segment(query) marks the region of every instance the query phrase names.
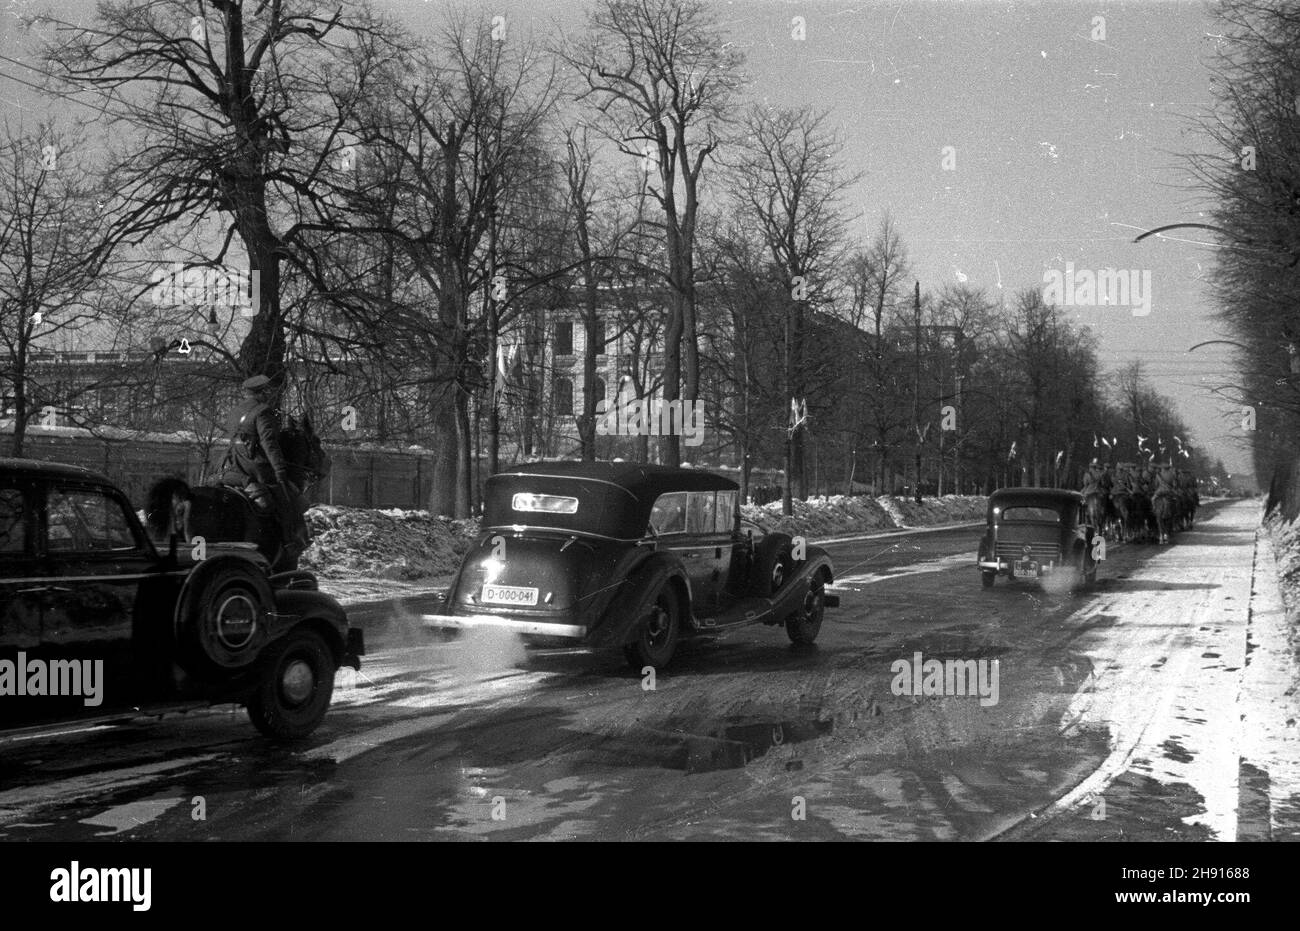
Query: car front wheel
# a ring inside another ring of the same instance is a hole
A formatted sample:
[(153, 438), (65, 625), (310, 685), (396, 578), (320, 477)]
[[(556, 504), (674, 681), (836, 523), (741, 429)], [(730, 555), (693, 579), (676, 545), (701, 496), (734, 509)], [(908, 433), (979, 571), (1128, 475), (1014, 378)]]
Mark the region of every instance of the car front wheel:
[(311, 630), (300, 630), (291, 633), (269, 649), (262, 675), (255, 692), (248, 704), (249, 717), (261, 733), (275, 739), (299, 739), (309, 736), (322, 721), (331, 702), (336, 667), (332, 653), (321, 636)]
[(982, 587), (987, 589), (993, 587), (995, 583), (997, 572), (990, 570), (982, 570), (981, 575)]
[(667, 666), (675, 653), (680, 633), (680, 612), (676, 593), (666, 583), (659, 591), (646, 614), (636, 625), (635, 640), (625, 646), (624, 653), (629, 664), (638, 671), (648, 666), (658, 669)]

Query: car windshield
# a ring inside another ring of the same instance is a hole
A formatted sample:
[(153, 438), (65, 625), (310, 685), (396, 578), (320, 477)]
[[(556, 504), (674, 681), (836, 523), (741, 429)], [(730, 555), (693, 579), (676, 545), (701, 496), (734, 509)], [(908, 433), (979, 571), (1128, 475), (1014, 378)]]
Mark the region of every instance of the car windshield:
[(1055, 523), (1060, 521), (1061, 516), (1056, 510), (1044, 507), (1018, 506), (1003, 509), (1000, 518), (1003, 523), (1022, 522), (1048, 522)]

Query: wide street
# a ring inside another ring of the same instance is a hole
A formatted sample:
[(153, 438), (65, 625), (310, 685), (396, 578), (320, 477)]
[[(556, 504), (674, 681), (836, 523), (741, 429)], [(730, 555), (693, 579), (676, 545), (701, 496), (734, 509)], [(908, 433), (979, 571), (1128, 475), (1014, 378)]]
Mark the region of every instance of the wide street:
[[(651, 685), (616, 656), (526, 651), (513, 640), (479, 634), (449, 641), (419, 624), (420, 599), (352, 608), (371, 648), (360, 673), (340, 671), (332, 710), (310, 742), (280, 749), (258, 736), (241, 712), (226, 708), (0, 745), (0, 840), (94, 840), (893, 839), (1300, 839), (1300, 766), (1282, 619), (1270, 553), (1256, 538), (1258, 501), (1208, 504), (1197, 527), (1168, 546), (1112, 546), (1093, 589), (1072, 594), (1000, 581), (986, 592), (972, 563), (979, 529), (942, 530), (830, 543), (842, 606), (831, 610), (815, 647), (794, 648), (779, 628), (752, 627), (722, 641), (693, 645)], [(893, 664), (919, 655), (926, 659), (987, 661), (997, 687), (981, 697), (895, 694)]]

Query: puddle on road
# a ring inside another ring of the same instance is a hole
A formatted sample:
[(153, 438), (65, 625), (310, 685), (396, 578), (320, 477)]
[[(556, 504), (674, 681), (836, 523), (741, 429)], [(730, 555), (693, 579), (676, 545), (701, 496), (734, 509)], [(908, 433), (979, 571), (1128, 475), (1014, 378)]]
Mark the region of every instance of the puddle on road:
[(828, 735), (833, 731), (834, 721), (828, 720), (759, 722), (725, 726), (707, 735), (685, 734), (682, 744), (673, 757), (670, 765), (691, 774), (741, 768), (751, 762), (764, 756), (774, 748), (801, 743)]

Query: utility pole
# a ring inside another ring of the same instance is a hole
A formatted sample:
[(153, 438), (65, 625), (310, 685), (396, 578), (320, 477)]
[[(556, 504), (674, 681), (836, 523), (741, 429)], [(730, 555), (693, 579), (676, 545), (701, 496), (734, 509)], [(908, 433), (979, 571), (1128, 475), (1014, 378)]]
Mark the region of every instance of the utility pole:
[(915, 437), (914, 478), (913, 489), (914, 497), (918, 504), (921, 502), (920, 482), (921, 470), (921, 439), (919, 419), (920, 352), (921, 317), (920, 312), (920, 296), (919, 279), (914, 284), (914, 314), (915, 322), (914, 345), (915, 353), (913, 407), (913, 432)]
[[(963, 493), (960, 478), (960, 440), (954, 430), (954, 492), (959, 495)], [(962, 415), (962, 383), (964, 376), (960, 373), (955, 376), (956, 386), (956, 407), (958, 432), (963, 424)]]
[(793, 406), (795, 402), (793, 393), (791, 357), (791, 322), (792, 308), (788, 308), (784, 316), (784, 347), (783, 368), (785, 392), (791, 400), (790, 426), (787, 432), (784, 454), (785, 476), (783, 495), (783, 515), (788, 516), (792, 515), (792, 493), (791, 489), (794, 459), (794, 428), (795, 420)]

